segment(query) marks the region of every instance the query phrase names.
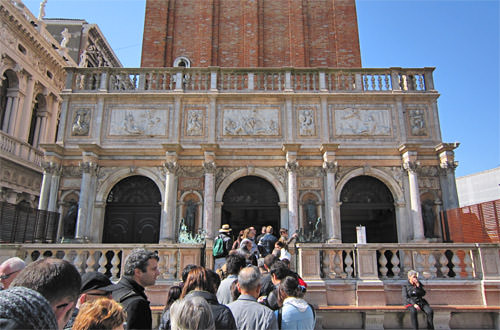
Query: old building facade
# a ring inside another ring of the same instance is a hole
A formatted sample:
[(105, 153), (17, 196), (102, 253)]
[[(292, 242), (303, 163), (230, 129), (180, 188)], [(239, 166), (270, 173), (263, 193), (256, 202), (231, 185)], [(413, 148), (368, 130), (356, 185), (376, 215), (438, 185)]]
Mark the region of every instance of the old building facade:
[(44, 145), (47, 159), (61, 165), (60, 202), (78, 197), (78, 212), (63, 211), (67, 233), (79, 239), (105, 243), (176, 242), (182, 218), (191, 233), (201, 231), (211, 239), (224, 222), (237, 230), (249, 225), (270, 225), (302, 231), (304, 241), (313, 239), (332, 242), (357, 242), (356, 226), (364, 225), (368, 242), (441, 241), (443, 227), (438, 215), (441, 210), (456, 207), (454, 144), (442, 143), (437, 106), (438, 93), (433, 87), (432, 68), (410, 69), (361, 69), (354, 1), (311, 1), (292, 3), (285, 1), (213, 2), (149, 0), (147, 4), (141, 69), (90, 69), (69, 70), (63, 97), (61, 124), (56, 143)]

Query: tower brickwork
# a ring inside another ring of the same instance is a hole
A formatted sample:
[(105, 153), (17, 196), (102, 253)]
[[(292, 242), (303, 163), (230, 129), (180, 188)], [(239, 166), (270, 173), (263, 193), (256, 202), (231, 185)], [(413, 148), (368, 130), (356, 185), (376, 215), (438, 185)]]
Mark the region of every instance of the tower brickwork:
[(212, 0), (147, 0), (141, 67), (172, 67), (176, 58), (185, 57), (189, 59), (192, 67), (218, 66), (223, 67), (361, 67), (360, 53), (355, 0)]

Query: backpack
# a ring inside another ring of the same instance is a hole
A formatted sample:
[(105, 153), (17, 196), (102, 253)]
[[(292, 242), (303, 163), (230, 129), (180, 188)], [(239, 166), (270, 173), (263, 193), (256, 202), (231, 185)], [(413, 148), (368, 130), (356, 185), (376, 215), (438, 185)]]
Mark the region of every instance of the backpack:
[(213, 248), (213, 256), (217, 258), (225, 256), (224, 255), (224, 241), (222, 237), (220, 236), (218, 236), (215, 240)]

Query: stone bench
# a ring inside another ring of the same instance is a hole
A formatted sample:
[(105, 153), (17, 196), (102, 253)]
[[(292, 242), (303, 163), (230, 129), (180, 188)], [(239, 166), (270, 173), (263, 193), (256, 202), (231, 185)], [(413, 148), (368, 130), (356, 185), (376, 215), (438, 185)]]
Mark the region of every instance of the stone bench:
[[(384, 306), (320, 306), (316, 307), (317, 319), (317, 324), (316, 329), (400, 329), (411, 328), (410, 316), (405, 306), (401, 305)], [(435, 329), (500, 329), (500, 306), (481, 306), (459, 305), (431, 305), (434, 311), (434, 323)], [(425, 328), (425, 313), (418, 313), (420, 327)]]

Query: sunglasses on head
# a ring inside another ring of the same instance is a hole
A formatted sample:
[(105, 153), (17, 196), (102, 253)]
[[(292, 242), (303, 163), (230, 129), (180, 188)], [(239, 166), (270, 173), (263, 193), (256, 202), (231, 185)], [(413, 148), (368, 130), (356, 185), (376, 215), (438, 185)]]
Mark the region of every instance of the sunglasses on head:
[(2, 280), (6, 280), (7, 279), (12, 275), (20, 271), (18, 270), (19, 271), (15, 271), (8, 274), (0, 275), (0, 279)]

